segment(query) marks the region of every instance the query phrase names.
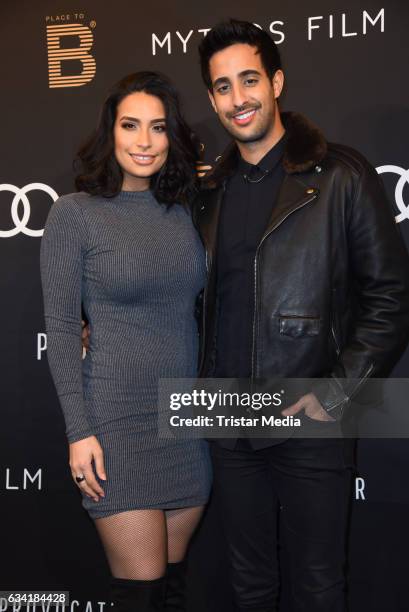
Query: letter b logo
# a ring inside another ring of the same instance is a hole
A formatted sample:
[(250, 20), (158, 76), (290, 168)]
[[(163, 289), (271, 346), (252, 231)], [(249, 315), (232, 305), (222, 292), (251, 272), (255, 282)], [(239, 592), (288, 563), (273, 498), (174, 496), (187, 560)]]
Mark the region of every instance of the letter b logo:
[[(89, 82), (94, 78), (96, 71), (96, 63), (94, 58), (89, 52), (92, 47), (94, 38), (90, 28), (80, 24), (61, 24), (63, 25), (46, 26), (47, 30), (48, 63), (49, 75), (49, 88), (76, 87), (84, 85)], [(82, 71), (80, 74), (63, 76), (62, 72), (63, 62), (68, 60), (79, 60), (82, 65)], [(64, 41), (64, 37), (76, 37), (80, 43), (73, 47), (67, 45), (67, 40)]]

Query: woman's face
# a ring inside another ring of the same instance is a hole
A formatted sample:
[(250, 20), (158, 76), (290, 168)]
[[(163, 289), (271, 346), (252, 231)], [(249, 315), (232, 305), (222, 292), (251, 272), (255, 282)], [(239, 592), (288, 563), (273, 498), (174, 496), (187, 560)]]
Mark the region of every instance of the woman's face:
[(166, 129), (166, 119), (164, 105), (158, 97), (142, 92), (135, 92), (125, 97), (118, 105), (113, 131), (115, 157), (123, 172), (123, 179), (122, 190), (129, 191), (139, 191), (148, 189), (151, 176), (158, 172), (165, 162), (168, 154), (169, 144)]

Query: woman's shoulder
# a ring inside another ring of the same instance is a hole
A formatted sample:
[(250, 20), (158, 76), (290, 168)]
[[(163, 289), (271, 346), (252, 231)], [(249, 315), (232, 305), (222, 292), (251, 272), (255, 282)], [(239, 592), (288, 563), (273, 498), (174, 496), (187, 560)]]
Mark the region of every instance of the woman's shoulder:
[(50, 213), (53, 217), (65, 218), (69, 219), (78, 218), (84, 218), (91, 207), (95, 196), (92, 196), (85, 192), (73, 192), (60, 196), (54, 203), (51, 208)]
[(93, 196), (85, 192), (73, 192), (60, 196), (55, 202), (53, 206), (58, 206), (59, 208), (70, 209), (83, 209), (88, 207), (91, 200)]
[(50, 211), (47, 218), (45, 233), (52, 231), (65, 231), (70, 227), (79, 227), (84, 228), (87, 224), (86, 218), (88, 209), (90, 205), (91, 196), (84, 192), (75, 192), (63, 195), (58, 198), (51, 207)]

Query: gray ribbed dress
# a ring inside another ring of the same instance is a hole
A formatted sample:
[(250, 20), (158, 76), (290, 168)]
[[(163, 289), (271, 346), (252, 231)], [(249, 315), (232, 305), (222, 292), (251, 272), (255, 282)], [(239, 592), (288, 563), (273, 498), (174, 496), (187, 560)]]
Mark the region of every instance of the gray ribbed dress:
[[(193, 378), (197, 371), (198, 335), (194, 312), (195, 298), (205, 282), (205, 267), (203, 250), (188, 213), (178, 204), (168, 209), (157, 202), (150, 191), (140, 192), (122, 192), (112, 199), (79, 193), (62, 196), (52, 207), (48, 217), (41, 247), (41, 273), (44, 297), (48, 361), (64, 415), (68, 440), (73, 442), (94, 434), (103, 448), (107, 481), (98, 480), (105, 492), (105, 497), (96, 502), (84, 495), (82, 503), (93, 519), (132, 509), (151, 508), (177, 508), (204, 504), (208, 499), (211, 482), (211, 470), (207, 444), (204, 440), (176, 440), (159, 438), (157, 431), (157, 394), (159, 377)], [(81, 304), (90, 323), (90, 348), (85, 359), (81, 360)]]

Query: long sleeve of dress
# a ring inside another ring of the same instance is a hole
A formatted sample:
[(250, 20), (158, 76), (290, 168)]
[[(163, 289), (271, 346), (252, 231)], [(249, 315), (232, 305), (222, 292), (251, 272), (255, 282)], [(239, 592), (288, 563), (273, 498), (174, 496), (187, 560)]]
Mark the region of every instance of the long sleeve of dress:
[(86, 247), (86, 229), (81, 208), (73, 196), (63, 196), (53, 205), (48, 217), (41, 245), (40, 259), (47, 341), (47, 356), (52, 376), (64, 415), (66, 427), (66, 434), (70, 443), (93, 435), (84, 407), (81, 349), (81, 293), (83, 269), (83, 258)]

